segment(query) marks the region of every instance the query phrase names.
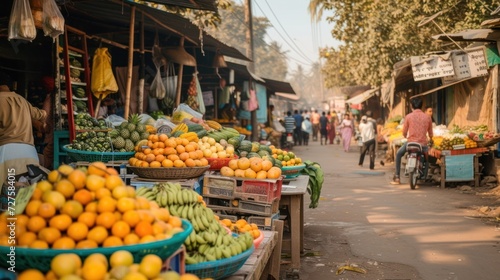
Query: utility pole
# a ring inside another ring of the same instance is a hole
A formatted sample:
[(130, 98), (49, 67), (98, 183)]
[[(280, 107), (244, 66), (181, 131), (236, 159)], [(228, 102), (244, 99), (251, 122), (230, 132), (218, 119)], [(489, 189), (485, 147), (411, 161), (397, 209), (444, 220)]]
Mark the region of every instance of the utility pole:
[[(245, 22), (247, 26), (245, 37), (246, 37), (246, 55), (251, 61), (248, 68), (253, 73), (255, 73), (254, 57), (254, 53), (253, 34), (252, 5), (251, 0), (245, 0)], [(259, 128), (258, 130), (257, 115), (257, 110), (251, 111), (252, 141), (258, 141), (258, 134)], [(250, 75), (248, 90), (250, 91), (252, 88), (252, 78)], [(257, 90), (254, 87), (253, 90)]]

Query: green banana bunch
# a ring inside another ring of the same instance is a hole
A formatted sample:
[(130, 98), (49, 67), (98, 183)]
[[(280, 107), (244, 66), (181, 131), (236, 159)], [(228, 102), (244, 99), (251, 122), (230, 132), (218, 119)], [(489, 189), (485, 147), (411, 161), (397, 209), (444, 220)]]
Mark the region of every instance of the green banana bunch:
[(303, 162), (306, 166), (301, 172), (301, 173), (309, 176), (308, 192), (310, 195), (310, 201), (309, 208), (317, 208), (318, 205), (322, 187), (324, 180), (324, 173), (319, 163), (308, 160)]

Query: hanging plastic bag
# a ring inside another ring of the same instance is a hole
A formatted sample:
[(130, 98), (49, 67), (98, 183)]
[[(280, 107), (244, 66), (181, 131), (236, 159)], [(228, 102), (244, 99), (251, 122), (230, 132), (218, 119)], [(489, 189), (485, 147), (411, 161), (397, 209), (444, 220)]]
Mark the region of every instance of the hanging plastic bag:
[(118, 91), (118, 86), (113, 73), (111, 65), (111, 56), (108, 51), (108, 48), (98, 48), (95, 52), (93, 59), (92, 71), (91, 84), (91, 89), (96, 97), (104, 99), (108, 94), (115, 93)]
[(55, 38), (64, 33), (64, 26), (65, 22), (63, 17), (55, 1), (56, 0), (44, 0), (43, 3), (42, 24), (42, 28), (45, 36), (51, 36), (55, 41)]
[(258, 104), (258, 100), (254, 89), (250, 90), (250, 97), (248, 103), (248, 111), (250, 111), (250, 112), (258, 109), (259, 105)]
[(178, 76), (175, 73), (175, 68), (173, 62), (169, 62), (166, 68), (166, 76), (163, 80), (164, 85), (166, 92), (166, 97), (170, 98), (174, 101), (176, 97), (177, 85)]
[(201, 114), (205, 114), (205, 107), (203, 98), (203, 94), (202, 92), (200, 83), (197, 77), (196, 75), (196, 89), (197, 93), (196, 95), (196, 99), (198, 106), (198, 110)]
[(16, 39), (23, 40), (31, 41), (36, 38), (37, 33), (35, 25), (31, 11), (29, 0), (14, 0), (9, 21), (9, 31), (8, 40)]
[(162, 80), (161, 73), (160, 69), (162, 65), (163, 58), (161, 54), (161, 50), (157, 42), (158, 38), (156, 36), (155, 41), (155, 45), (154, 43), (152, 53), (153, 57), (153, 61), (155, 65), (157, 72), (157, 73), (150, 86), (149, 96), (153, 98), (161, 99), (165, 99), (164, 98), (166, 94), (166, 90)]

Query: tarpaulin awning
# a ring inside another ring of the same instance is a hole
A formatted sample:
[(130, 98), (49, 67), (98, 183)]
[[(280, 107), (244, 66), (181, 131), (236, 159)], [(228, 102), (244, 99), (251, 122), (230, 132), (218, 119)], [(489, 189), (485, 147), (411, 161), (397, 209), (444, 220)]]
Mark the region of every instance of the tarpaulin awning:
[(292, 100), (296, 101), (300, 99), (300, 97), (295, 94), (296, 93), (292, 94), (279, 92), (275, 92), (275, 95), (281, 97)]
[(213, 0), (147, 0), (148, 2), (160, 4), (170, 6), (176, 6), (180, 7), (200, 10), (217, 11), (217, 6), (215, 2), (217, 1)]
[(296, 97), (296, 94), (290, 83), (287, 82), (263, 78), (265, 82), (265, 86), (271, 91), (277, 93), (295, 95)]
[(460, 80), (446, 84), (440, 86), (424, 92), (413, 96), (409, 98), (411, 99), (429, 94), (440, 90), (463, 82), (469, 80), (470, 80), (478, 77), (471, 77), (469, 78), (468, 78)]
[(346, 99), (346, 103), (351, 104), (360, 104), (373, 97), (379, 88), (374, 88), (376, 89), (371, 89), (366, 91), (347, 100)]

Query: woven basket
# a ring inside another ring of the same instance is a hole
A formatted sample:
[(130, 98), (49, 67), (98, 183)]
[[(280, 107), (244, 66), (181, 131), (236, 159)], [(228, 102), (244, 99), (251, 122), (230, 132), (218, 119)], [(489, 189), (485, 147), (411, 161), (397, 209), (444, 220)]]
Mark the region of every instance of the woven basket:
[(202, 167), (172, 167), (168, 168), (162, 167), (155, 168), (147, 167), (139, 167), (127, 166), (128, 170), (129, 169), (140, 178), (153, 179), (186, 179), (195, 178), (200, 176), (211, 167), (207, 165)]
[(216, 261), (212, 261), (189, 265), (186, 265), (186, 272), (191, 273), (196, 275), (202, 279), (207, 278), (220, 279), (229, 276), (233, 274), (241, 268), (253, 252), (255, 249), (253, 245), (252, 247), (242, 253), (229, 258), (221, 259)]
[(93, 152), (70, 149), (65, 144), (62, 148), (68, 155), (72, 160), (77, 161), (95, 162), (96, 161), (106, 162), (113, 161), (126, 161), (130, 158), (134, 156), (135, 152)]
[(486, 147), (491, 146), (499, 142), (500, 142), (500, 137), (497, 137), (486, 140), (480, 141), (476, 141), (477, 143), (477, 147)]
[[(103, 247), (88, 249), (76, 249), (72, 250), (54, 249), (43, 249), (45, 250), (17, 247), (15, 250), (15, 262), (16, 270), (21, 271), (31, 268), (35, 268), (43, 272), (49, 271), (51, 260), (57, 255), (64, 253), (73, 253), (78, 255), (83, 259), (94, 253), (100, 253), (104, 255), (108, 258), (115, 252), (121, 250), (127, 250), (133, 254), (135, 263), (139, 263), (143, 257), (149, 254), (154, 254), (165, 260), (174, 254), (182, 245), (193, 229), (192, 225), (187, 220), (182, 220), (182, 226), (185, 231), (174, 234), (171, 238), (152, 242), (133, 245), (129, 245), (112, 247)], [(0, 246), (0, 261), (2, 267), (8, 268), (9, 264), (7, 262), (9, 258), (10, 247), (6, 246)]]
[(282, 172), (282, 176), (283, 174), (285, 177), (285, 179), (289, 179), (297, 177), (300, 175), (300, 171), (306, 167), (305, 164), (300, 164), (302, 165), (290, 166), (285, 166), (281, 168)]

